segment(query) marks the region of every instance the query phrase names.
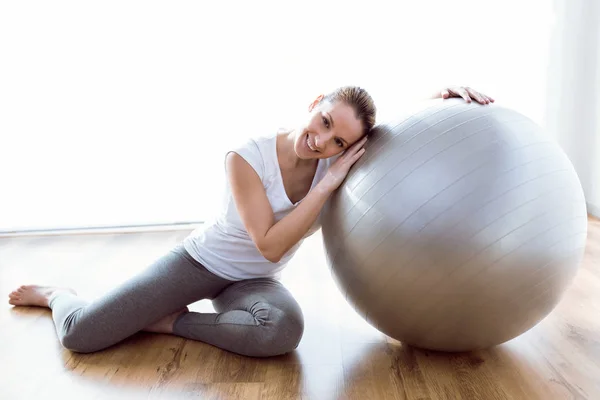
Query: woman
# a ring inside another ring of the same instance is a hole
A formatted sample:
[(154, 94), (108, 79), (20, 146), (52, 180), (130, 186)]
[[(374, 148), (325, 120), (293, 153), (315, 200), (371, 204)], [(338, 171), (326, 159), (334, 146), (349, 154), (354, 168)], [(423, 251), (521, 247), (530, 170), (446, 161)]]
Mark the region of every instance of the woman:
[[(87, 302), (77, 297), (73, 289), (33, 285), (24, 285), (9, 294), (9, 303), (16, 306), (38, 306), (50, 308), (61, 344), (72, 351), (86, 353), (101, 350), (119, 342), (141, 330), (172, 334), (207, 343), (242, 355), (262, 357), (284, 354), (296, 348), (303, 334), (303, 317), (299, 305), (276, 278), (306, 237), (318, 230), (321, 209), (330, 195), (344, 180), (350, 168), (364, 153), (367, 134), (375, 123), (375, 105), (366, 90), (356, 87), (343, 87), (325, 96), (321, 95), (310, 105), (307, 121), (297, 129), (250, 140), (227, 154), (225, 162), (228, 181), (224, 207), (218, 219), (200, 230), (194, 231), (180, 244), (156, 261), (145, 270), (93, 302)], [(463, 97), (468, 103), (473, 99), (484, 105), (494, 100), (469, 88), (456, 87), (443, 90), (433, 98)], [(212, 299), (216, 313), (191, 313), (186, 306), (201, 299)]]

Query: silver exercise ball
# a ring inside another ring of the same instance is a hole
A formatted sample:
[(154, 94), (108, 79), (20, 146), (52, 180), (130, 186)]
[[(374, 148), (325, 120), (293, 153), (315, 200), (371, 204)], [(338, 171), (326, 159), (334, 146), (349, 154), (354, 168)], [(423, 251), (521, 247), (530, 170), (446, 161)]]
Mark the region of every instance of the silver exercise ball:
[(568, 157), (534, 122), (515, 111), (493, 104), (487, 106), (451, 99), (428, 102), (416, 112), (375, 128), (366, 146), (366, 152), (352, 168), (345, 181), (326, 204), (322, 217), (322, 229), (327, 258), (335, 280), (349, 302), (363, 318), (386, 335), (413, 346), (439, 351), (466, 351), (486, 348), (510, 340), (531, 328), (552, 311), (578, 270), (587, 237), (587, 212), (581, 184)]

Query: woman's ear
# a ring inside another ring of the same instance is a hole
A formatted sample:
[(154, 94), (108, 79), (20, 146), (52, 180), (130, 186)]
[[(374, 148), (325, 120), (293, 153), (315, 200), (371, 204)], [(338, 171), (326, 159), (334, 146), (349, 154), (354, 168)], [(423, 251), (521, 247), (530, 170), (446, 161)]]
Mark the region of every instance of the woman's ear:
[(309, 112), (313, 110), (314, 108), (315, 107), (323, 100), (324, 96), (325, 95), (321, 94), (309, 105)]

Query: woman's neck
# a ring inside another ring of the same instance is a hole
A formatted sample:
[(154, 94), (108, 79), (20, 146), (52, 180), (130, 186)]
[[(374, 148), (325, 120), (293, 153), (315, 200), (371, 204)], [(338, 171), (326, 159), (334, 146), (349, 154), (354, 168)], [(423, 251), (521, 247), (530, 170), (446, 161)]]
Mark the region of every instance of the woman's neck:
[(296, 135), (295, 131), (286, 130), (278, 132), (277, 143), (277, 151), (280, 162), (283, 163), (285, 167), (294, 168), (307, 168), (316, 165), (319, 161), (316, 159), (303, 159), (299, 158), (294, 149)]

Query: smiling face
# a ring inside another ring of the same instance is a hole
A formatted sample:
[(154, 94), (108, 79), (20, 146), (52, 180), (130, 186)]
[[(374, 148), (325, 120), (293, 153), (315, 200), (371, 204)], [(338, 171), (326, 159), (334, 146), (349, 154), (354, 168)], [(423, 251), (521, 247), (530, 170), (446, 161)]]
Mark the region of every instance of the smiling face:
[(362, 121), (357, 118), (355, 111), (352, 107), (341, 101), (329, 102), (320, 96), (310, 105), (308, 121), (296, 133), (294, 149), (300, 159), (313, 159), (328, 158), (337, 155), (359, 140), (364, 135), (364, 127)]

